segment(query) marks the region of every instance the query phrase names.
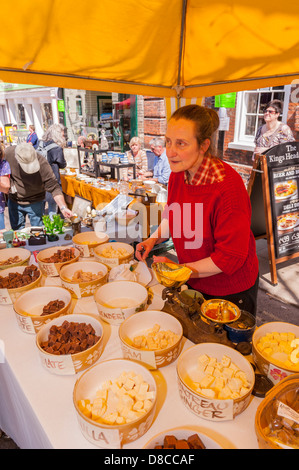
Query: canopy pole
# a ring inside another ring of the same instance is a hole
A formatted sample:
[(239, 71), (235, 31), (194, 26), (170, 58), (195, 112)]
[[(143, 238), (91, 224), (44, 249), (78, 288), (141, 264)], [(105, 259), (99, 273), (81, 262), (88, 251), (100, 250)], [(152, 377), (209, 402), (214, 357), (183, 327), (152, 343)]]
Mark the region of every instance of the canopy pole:
[(183, 0), (182, 3), (182, 11), (181, 22), (180, 43), (179, 51), (178, 70), (177, 85), (173, 87), (176, 90), (177, 94), (177, 99), (178, 101), (177, 104), (179, 108), (179, 101), (181, 97), (181, 93), (185, 87), (181, 85), (181, 75), (182, 63), (182, 59), (184, 44), (185, 35), (186, 21), (187, 0)]

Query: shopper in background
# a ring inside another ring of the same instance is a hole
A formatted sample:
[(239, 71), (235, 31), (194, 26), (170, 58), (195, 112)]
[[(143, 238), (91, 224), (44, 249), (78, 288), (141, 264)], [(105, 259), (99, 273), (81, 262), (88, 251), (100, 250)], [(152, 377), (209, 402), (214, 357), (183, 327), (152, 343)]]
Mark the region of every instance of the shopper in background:
[(47, 191), (52, 194), (55, 201), (64, 217), (70, 217), (74, 215), (66, 206), (65, 200), (62, 191), (50, 165), (46, 159), (34, 149), (32, 145), (27, 143), (23, 143), (16, 146), (9, 146), (5, 151), (5, 157), (10, 166), (11, 172), (11, 183), (8, 195), (8, 205), (10, 222), (12, 230), (19, 230), (25, 227), (26, 218), (27, 214), (32, 226), (43, 226), (42, 217), (44, 213), (44, 208), (45, 192)]
[(9, 164), (5, 159), (4, 154), (5, 156), (5, 146), (2, 144), (0, 144), (0, 230), (5, 229), (5, 224), (4, 213), (6, 205), (4, 194), (6, 194), (9, 192), (10, 184), (10, 176), (11, 172)]
[(38, 136), (37, 135), (35, 131), (35, 126), (31, 124), (30, 126), (29, 124), (29, 134), (28, 134), (26, 142), (32, 144), (35, 149), (37, 149), (39, 142)]
[[(245, 186), (241, 177), (230, 165), (212, 155), (211, 144), (219, 124), (219, 118), (216, 111), (196, 105), (190, 105), (177, 109), (169, 120), (166, 135), (166, 149), (171, 171), (168, 188), (168, 201), (159, 228), (147, 239), (136, 246), (136, 258), (141, 261), (146, 258), (154, 246), (171, 236), (175, 247), (179, 263), (185, 264), (193, 271), (188, 283), (191, 288), (200, 291), (206, 300), (213, 298), (225, 299), (232, 302), (242, 309), (256, 315), (258, 285), (259, 277), (255, 241), (251, 228), (251, 205)], [(165, 257), (154, 257), (154, 261), (165, 262), (170, 261)]]
[[(147, 174), (148, 166), (147, 156), (145, 150), (141, 149), (142, 145), (140, 137), (133, 137), (130, 141), (129, 145), (131, 150), (126, 152), (129, 163), (135, 163), (136, 178), (140, 179), (144, 179), (145, 175)], [(128, 168), (123, 170), (123, 180), (127, 181), (133, 178), (133, 168)]]
[[(47, 159), (53, 171), (58, 183), (61, 188), (61, 181), (60, 174), (59, 170), (65, 168), (67, 165), (64, 155), (64, 149), (66, 145), (66, 141), (64, 133), (64, 126), (60, 124), (53, 124), (48, 128), (43, 137), (44, 147), (50, 147), (47, 153)], [(46, 194), (46, 201), (48, 204), (48, 215), (51, 217), (57, 213), (57, 205), (51, 193), (47, 191)]]
[(259, 154), (264, 152), (268, 150), (272, 147), (286, 142), (296, 141), (289, 126), (286, 124), (278, 120), (280, 115), (282, 112), (282, 102), (279, 100), (271, 100), (266, 106), (264, 113), (264, 118), (265, 124), (259, 127), (255, 139), (255, 143), (256, 145), (253, 156), (254, 161), (255, 154)]
[(154, 166), (153, 175), (152, 179), (159, 183), (166, 184), (168, 183), (171, 171), (166, 153), (165, 142), (165, 138), (155, 138), (151, 143), (151, 149), (156, 156)]

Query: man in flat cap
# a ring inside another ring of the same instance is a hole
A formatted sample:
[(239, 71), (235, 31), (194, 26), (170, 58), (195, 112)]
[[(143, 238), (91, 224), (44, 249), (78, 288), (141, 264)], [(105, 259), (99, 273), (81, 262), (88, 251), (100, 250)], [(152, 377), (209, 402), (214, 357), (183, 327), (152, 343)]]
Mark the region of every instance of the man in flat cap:
[(33, 146), (28, 143), (22, 143), (18, 145), (6, 148), (5, 153), (5, 158), (9, 163), (11, 170), (11, 187), (8, 196), (8, 206), (10, 223), (13, 230), (19, 230), (25, 227), (26, 216), (28, 215), (31, 226), (43, 226), (42, 217), (44, 213), (44, 208), (45, 192), (47, 191), (51, 193), (61, 212), (64, 217), (70, 217), (74, 214), (67, 208), (63, 194), (51, 167), (48, 162), (43, 156), (36, 152)]

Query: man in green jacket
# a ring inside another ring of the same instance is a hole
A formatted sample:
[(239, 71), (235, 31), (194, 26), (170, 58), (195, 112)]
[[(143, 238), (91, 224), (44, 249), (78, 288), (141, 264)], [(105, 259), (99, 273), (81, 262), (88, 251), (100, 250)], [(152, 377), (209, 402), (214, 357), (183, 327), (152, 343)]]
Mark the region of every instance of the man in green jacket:
[(18, 145), (6, 148), (5, 153), (5, 158), (9, 163), (11, 170), (11, 180), (10, 191), (8, 195), (8, 206), (10, 223), (13, 230), (19, 230), (25, 227), (26, 216), (28, 215), (31, 226), (43, 226), (42, 218), (44, 211), (45, 192), (47, 191), (51, 193), (61, 212), (64, 217), (70, 217), (74, 214), (67, 208), (63, 194), (51, 167), (46, 159), (41, 155), (36, 152), (33, 146), (27, 143), (22, 143)]

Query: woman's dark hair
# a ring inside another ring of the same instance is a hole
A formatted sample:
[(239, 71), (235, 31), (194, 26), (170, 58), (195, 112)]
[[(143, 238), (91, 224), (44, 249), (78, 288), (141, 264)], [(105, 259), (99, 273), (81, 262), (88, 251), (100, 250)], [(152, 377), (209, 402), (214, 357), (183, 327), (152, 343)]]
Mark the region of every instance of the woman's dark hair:
[(209, 139), (210, 141), (210, 145), (208, 151), (211, 152), (211, 148), (214, 140), (215, 132), (218, 128), (219, 124), (219, 119), (218, 114), (215, 110), (201, 106), (197, 105), (188, 105), (177, 109), (172, 115), (170, 119), (176, 119), (174, 120), (185, 119), (194, 122), (195, 126), (195, 132), (198, 145), (200, 145), (204, 140)]
[(270, 107), (274, 108), (276, 112), (277, 113), (281, 114), (282, 113), (283, 105), (282, 101), (278, 100), (279, 99), (275, 99), (269, 102), (268, 102), (265, 108), (266, 111), (269, 107)]

